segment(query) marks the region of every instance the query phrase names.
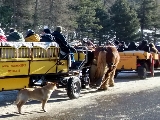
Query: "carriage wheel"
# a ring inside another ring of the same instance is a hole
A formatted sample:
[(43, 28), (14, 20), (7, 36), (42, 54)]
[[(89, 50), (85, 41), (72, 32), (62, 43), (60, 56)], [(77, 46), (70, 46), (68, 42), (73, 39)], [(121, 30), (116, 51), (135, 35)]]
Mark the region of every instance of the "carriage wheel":
[(147, 75), (147, 71), (145, 67), (141, 66), (139, 66), (137, 71), (138, 73), (139, 78), (142, 79), (146, 79)]
[(68, 80), (67, 87), (67, 94), (70, 99), (74, 99), (79, 98), (81, 90), (81, 82), (79, 78), (74, 76), (72, 78), (71, 76)]

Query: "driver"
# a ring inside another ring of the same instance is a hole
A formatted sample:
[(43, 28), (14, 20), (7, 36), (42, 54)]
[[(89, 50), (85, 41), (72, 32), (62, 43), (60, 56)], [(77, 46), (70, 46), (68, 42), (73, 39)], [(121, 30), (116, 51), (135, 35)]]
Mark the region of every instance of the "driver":
[(66, 41), (64, 36), (62, 34), (62, 27), (61, 26), (57, 26), (55, 30), (52, 34), (52, 36), (56, 37), (55, 38), (55, 42), (58, 43), (61, 49), (60, 53), (62, 54), (60, 55), (64, 55), (63, 56), (69, 53), (77, 52), (76, 51), (76, 49), (70, 46), (67, 41)]

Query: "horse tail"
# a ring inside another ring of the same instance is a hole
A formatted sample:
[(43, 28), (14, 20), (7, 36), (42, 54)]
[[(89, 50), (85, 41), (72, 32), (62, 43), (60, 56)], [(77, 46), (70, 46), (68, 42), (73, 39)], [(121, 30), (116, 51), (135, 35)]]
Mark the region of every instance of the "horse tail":
[(105, 70), (106, 64), (107, 66), (106, 59), (106, 51), (100, 51), (98, 57), (97, 63), (97, 67), (95, 75), (95, 78), (96, 80), (102, 77), (103, 77)]

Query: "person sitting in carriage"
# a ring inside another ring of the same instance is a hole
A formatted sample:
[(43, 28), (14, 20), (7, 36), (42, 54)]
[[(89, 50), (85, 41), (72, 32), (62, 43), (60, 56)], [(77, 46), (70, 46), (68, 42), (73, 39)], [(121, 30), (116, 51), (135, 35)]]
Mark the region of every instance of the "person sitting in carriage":
[(7, 42), (7, 39), (3, 30), (0, 28), (0, 42)]
[(148, 45), (148, 41), (147, 40), (143, 40), (139, 46), (137, 48), (138, 50), (142, 50), (146, 52), (150, 52), (150, 47)]
[(133, 41), (129, 43), (128, 48), (127, 50), (131, 51), (134, 50), (138, 50), (137, 47), (136, 43)]
[(61, 58), (62, 56), (62, 58), (66, 56), (67, 54), (76, 52), (76, 49), (70, 46), (66, 40), (66, 39), (62, 34), (62, 27), (61, 26), (57, 26), (55, 30), (52, 34), (52, 37), (53, 35), (55, 39), (54, 39), (57, 44), (58, 42), (60, 49), (61, 47), (60, 56)]
[(44, 30), (42, 32), (41, 38), (40, 42), (53, 42), (54, 40), (54, 38), (51, 34), (51, 30), (48, 28), (44, 28)]
[(28, 29), (26, 33), (25, 40), (25, 42), (40, 42), (40, 36), (33, 31), (34, 30)]
[(115, 45), (117, 49), (118, 49), (120, 42), (117, 40), (115, 40), (113, 44)]
[(10, 32), (8, 36), (7, 37), (8, 42), (24, 42), (25, 40), (22, 33), (18, 32), (16, 29), (12, 28), (10, 28), (10, 31), (8, 32)]

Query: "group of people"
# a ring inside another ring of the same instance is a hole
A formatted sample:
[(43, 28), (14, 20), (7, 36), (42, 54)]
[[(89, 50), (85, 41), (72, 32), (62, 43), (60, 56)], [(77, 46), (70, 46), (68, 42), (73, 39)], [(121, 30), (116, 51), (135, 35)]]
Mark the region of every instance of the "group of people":
[(114, 43), (116, 46), (119, 52), (127, 51), (138, 50), (142, 50), (147, 52), (151, 52), (158, 53), (158, 51), (155, 46), (154, 43), (148, 43), (148, 41), (146, 40), (142, 40), (144, 41), (140, 41), (142, 42), (138, 45), (133, 41), (128, 44), (130, 45), (127, 46), (124, 41), (118, 42), (120, 41), (115, 41)]
[(22, 33), (17, 32), (17, 30), (13, 28), (10, 29), (9, 34), (10, 35), (5, 35), (5, 34), (1, 28), (0, 29), (0, 42), (54, 42), (58, 43), (61, 49), (61, 54), (64, 55), (71, 52), (75, 52), (76, 51), (75, 48), (71, 47), (66, 40), (62, 33), (62, 28), (61, 26), (57, 26), (54, 32), (50, 32), (52, 31), (48, 28), (46, 28), (42, 31), (42, 35), (39, 35), (35, 33), (32, 29), (28, 29), (27, 33), (26, 31), (26, 35), (25, 38), (22, 34)]

